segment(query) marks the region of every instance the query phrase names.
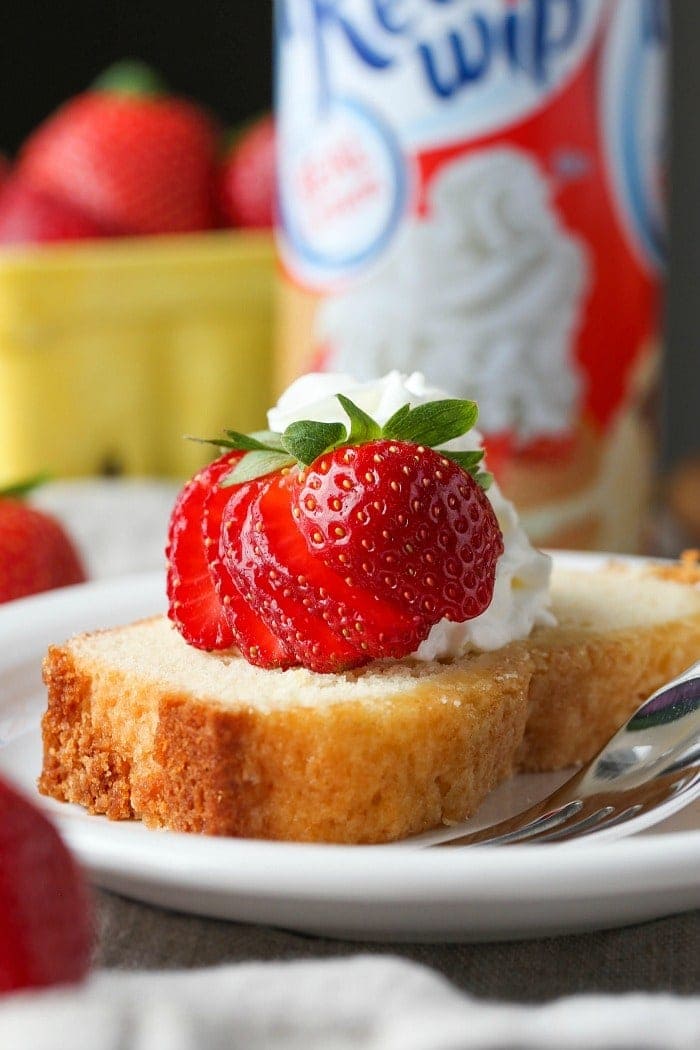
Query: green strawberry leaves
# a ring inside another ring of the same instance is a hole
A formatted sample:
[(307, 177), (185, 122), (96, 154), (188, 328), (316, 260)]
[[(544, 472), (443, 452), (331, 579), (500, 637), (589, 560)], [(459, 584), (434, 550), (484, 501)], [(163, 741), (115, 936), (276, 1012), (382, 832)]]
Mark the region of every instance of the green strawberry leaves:
[(383, 437), (433, 447), (443, 444), (466, 433), (474, 427), (478, 417), (478, 409), (476, 403), (472, 401), (455, 399), (447, 399), (418, 405), (414, 409), (407, 405), (394, 414), (383, 428)]
[(20, 499), (24, 497), (47, 482), (50, 477), (47, 473), (42, 473), (4, 486), (0, 488), (0, 499)]
[[(461, 436), (471, 430), (478, 418), (478, 406), (471, 400), (445, 399), (415, 406), (405, 404), (382, 426), (345, 395), (337, 394), (337, 399), (348, 417), (349, 429), (344, 423), (307, 420), (297, 421), (289, 425), (282, 434), (269, 431), (258, 431), (248, 435), (232, 430), (224, 431), (225, 436), (218, 439), (193, 439), (225, 449), (243, 451), (244, 455), (221, 484), (230, 486), (296, 465), (308, 466), (323, 454), (343, 445), (360, 445), (380, 438), (412, 443), (434, 448)], [(492, 476), (479, 468), (484, 455), (482, 450), (459, 452), (440, 450), (472, 476), (486, 490), (492, 482)]]
[(298, 421), (289, 425), (283, 433), (281, 440), (284, 447), (300, 464), (308, 466), (323, 453), (348, 442), (348, 435), (346, 427), (341, 423), (327, 423), (311, 421)]
[[(249, 436), (258, 441), (263, 448), (270, 449), (275, 449), (279, 451), (284, 451), (281, 435), (269, 430), (263, 430), (254, 432)], [(229, 431), (228, 434), (233, 434), (234, 432)]]
[(277, 472), (294, 465), (297, 461), (294, 457), (286, 453), (273, 450), (255, 450), (249, 452), (241, 458), (232, 472), (223, 479), (220, 483), (222, 487), (227, 487), (253, 480), (271, 473)]
[(346, 413), (350, 421), (351, 427), (347, 440), (349, 444), (358, 445), (382, 437), (382, 429), (377, 422), (343, 394), (336, 394), (337, 399)]
[(464, 452), (460, 451), (452, 451), (441, 449), (442, 455), (458, 464), (464, 471), (469, 473), (486, 492), (493, 482), (493, 475), (480, 469), (480, 465), (483, 459), (485, 454), (483, 450), (468, 451)]

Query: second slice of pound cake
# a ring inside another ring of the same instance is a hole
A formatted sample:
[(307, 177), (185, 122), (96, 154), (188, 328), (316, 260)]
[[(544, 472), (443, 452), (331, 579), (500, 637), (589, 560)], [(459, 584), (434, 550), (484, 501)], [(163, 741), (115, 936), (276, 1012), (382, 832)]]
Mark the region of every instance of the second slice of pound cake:
[(613, 562), (604, 569), (591, 574), (558, 567), (552, 574), (551, 591), (557, 626), (536, 628), (527, 644), (534, 666), (529, 688), (526, 732), (518, 754), (517, 766), (526, 771), (551, 770), (584, 763), (593, 757), (636, 709), (654, 691), (700, 658), (700, 576), (693, 552), (679, 564), (626, 564)]

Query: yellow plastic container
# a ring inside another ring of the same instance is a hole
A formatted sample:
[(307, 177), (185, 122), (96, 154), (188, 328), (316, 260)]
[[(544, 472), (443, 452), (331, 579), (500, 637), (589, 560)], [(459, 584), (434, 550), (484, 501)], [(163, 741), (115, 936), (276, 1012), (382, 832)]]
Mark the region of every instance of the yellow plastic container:
[(184, 435), (219, 436), (224, 427), (245, 431), (263, 426), (271, 395), (275, 252), (270, 234), (223, 232), (182, 237), (159, 237), (3, 252), (0, 256), (0, 484), (41, 471), (57, 476), (97, 474), (107, 472), (184, 477), (212, 456), (212, 450), (182, 439)]

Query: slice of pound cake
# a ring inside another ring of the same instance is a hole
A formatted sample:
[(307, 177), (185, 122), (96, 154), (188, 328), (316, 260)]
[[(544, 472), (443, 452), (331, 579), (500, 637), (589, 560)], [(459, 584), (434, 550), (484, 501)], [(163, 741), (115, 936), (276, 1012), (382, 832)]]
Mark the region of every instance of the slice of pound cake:
[(44, 751), (41, 791), (114, 818), (137, 818), (152, 826), (229, 835), (350, 843), (385, 842), (468, 817), (492, 788), (516, 769), (547, 769), (587, 759), (650, 690), (694, 659), (700, 642), (700, 593), (693, 583), (612, 567), (590, 575), (557, 573), (550, 589), (550, 560), (530, 546), (510, 505), (485, 471), (474, 403), (441, 397), (418, 376), (391, 375), (359, 386), (344, 376), (306, 376), (289, 389), (269, 416), (270, 429), (250, 436), (227, 430), (218, 457), (184, 486), (172, 513), (167, 546), (168, 616), (79, 637), (51, 649), (44, 666), (50, 701), (43, 723)]
[(45, 793), (114, 818), (138, 818), (153, 826), (237, 836), (352, 843), (386, 842), (474, 814), (484, 795), (517, 768), (549, 770), (590, 758), (647, 694), (692, 662), (700, 651), (700, 590), (695, 586), (659, 578), (653, 573), (611, 567), (594, 573), (554, 571), (553, 593), (560, 626), (536, 630), (529, 642), (444, 663), (412, 660), (375, 662), (349, 673), (321, 675), (302, 668), (279, 671), (256, 668), (235, 653), (207, 653), (191, 649), (165, 616), (79, 637), (50, 651), (44, 666), (50, 702), (43, 723), (45, 756), (40, 788)]
[(448, 666), (421, 662), (377, 662), (348, 673), (322, 675), (299, 667), (281, 671), (256, 668), (236, 654), (207, 653), (191, 649), (164, 616), (119, 629), (81, 636), (50, 652), (44, 667), (50, 702), (44, 721), (45, 762), (40, 784), (43, 792), (115, 818), (137, 817), (154, 826), (227, 835), (336, 842), (380, 842), (402, 837), (474, 811), (486, 793), (511, 772), (524, 730), (527, 705), (528, 658), (520, 648), (468, 658)]

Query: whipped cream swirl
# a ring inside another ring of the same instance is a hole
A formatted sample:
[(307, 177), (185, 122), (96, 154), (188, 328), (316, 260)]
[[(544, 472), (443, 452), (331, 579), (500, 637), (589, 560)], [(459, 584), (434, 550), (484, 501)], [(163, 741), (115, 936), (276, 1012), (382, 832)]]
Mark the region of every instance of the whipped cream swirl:
[[(485, 612), (470, 621), (458, 623), (443, 620), (434, 625), (428, 636), (414, 655), (421, 660), (456, 658), (470, 651), (492, 650), (527, 636), (535, 625), (554, 623), (549, 607), (550, 558), (532, 547), (520, 525), (513, 505), (505, 499), (495, 482), (487, 492), (503, 534), (504, 551), (497, 566), (492, 602)], [(401, 407), (408, 402), (414, 405), (447, 397), (445, 393), (428, 385), (420, 372), (407, 376), (393, 370), (382, 379), (362, 383), (345, 374), (313, 373), (301, 377), (291, 385), (268, 415), (271, 430), (282, 431), (292, 422), (304, 419), (348, 423), (335, 394), (344, 393), (382, 425)], [(482, 448), (479, 431), (473, 430), (465, 435), (446, 444), (444, 448), (467, 451)]]
[(502, 146), (461, 158), (444, 167), (430, 188), (427, 217), (406, 222), (389, 256), (359, 283), (326, 300), (318, 313), (316, 337), (329, 351), (328, 368), (351, 371), (362, 379), (377, 376), (398, 365), (404, 370), (420, 369), (455, 395), (471, 397), (480, 404), (482, 424), (488, 433), (511, 432), (524, 442), (537, 435), (567, 431), (581, 395), (581, 380), (570, 351), (586, 293), (588, 265), (583, 244), (562, 226), (550, 202), (550, 186), (528, 154)]

